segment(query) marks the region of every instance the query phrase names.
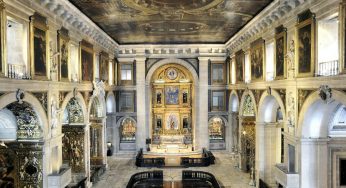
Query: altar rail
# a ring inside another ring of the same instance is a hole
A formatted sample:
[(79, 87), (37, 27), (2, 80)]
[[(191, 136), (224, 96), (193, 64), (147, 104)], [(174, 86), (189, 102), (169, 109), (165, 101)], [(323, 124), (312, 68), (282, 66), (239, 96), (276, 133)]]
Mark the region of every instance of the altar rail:
[(149, 182), (147, 183), (151, 185), (155, 184), (155, 186), (159, 187), (163, 187), (163, 171), (161, 170), (157, 170), (155, 171), (149, 171), (137, 173), (131, 176), (131, 177), (126, 187), (127, 188), (132, 188), (137, 184), (141, 182)]
[(161, 167), (165, 166), (165, 158), (161, 157), (155, 158), (144, 158), (143, 155), (143, 149), (141, 148), (136, 157), (136, 166), (139, 167)]
[(211, 151), (209, 151), (204, 148), (203, 149), (202, 158), (195, 158), (185, 157), (181, 157), (181, 166), (190, 167), (204, 166), (208, 166), (212, 164), (215, 164), (215, 158)]
[(212, 186), (214, 188), (221, 188), (221, 187), (217, 181), (213, 174), (206, 172), (201, 171), (197, 171), (183, 170), (182, 173), (182, 179), (183, 185), (185, 184), (189, 184), (189, 182), (194, 182), (198, 181), (205, 182), (209, 182)]

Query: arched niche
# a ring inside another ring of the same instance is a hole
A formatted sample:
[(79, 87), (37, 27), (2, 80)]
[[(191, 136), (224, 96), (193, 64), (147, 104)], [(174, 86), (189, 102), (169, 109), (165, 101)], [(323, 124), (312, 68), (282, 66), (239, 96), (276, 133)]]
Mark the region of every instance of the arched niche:
[[(24, 104), (25, 101), (25, 105), (29, 107), (33, 113), (37, 118), (38, 123), (40, 131), (41, 131), (41, 137), (39, 138), (43, 139), (47, 137), (48, 133), (49, 125), (47, 117), (46, 112), (42, 106), (42, 105), (38, 99), (33, 95), (29, 93), (25, 92), (24, 93), (24, 97), (22, 100)], [(16, 98), (17, 92), (14, 92), (0, 96), (0, 109), (4, 109), (5, 108), (9, 105), (18, 103), (17, 99)]]
[(65, 109), (64, 111), (63, 120), (63, 124), (84, 124), (85, 120), (82, 107), (80, 103), (77, 98), (71, 98), (67, 104)]
[(106, 100), (106, 110), (107, 114), (115, 113), (116, 111), (116, 104), (115, 97), (112, 91), (108, 92), (108, 94)]
[(119, 137), (119, 144), (120, 142), (119, 150), (128, 150), (132, 151), (137, 149), (136, 148), (135, 142), (136, 144), (137, 122), (131, 117), (124, 117), (120, 119), (119, 119), (118, 123)]
[(280, 97), (280, 95), (274, 90), (272, 90), (270, 95), (266, 92), (263, 93), (260, 99), (258, 110), (258, 121), (261, 122), (269, 123), (276, 122), (280, 121), (281, 122), (285, 120), (285, 108), (284, 103)]
[(239, 99), (237, 93), (234, 91), (232, 91), (230, 95), (229, 104), (229, 111), (235, 113), (233, 112), (238, 112), (239, 110)]
[(226, 125), (227, 121), (222, 117), (218, 116), (214, 116), (209, 119), (208, 124), (209, 143), (209, 148), (211, 149), (218, 150), (222, 150), (226, 149), (226, 143), (225, 145), (227, 133), (226, 132)]
[(240, 110), (239, 112), (241, 116), (253, 117), (257, 117), (256, 113), (257, 115), (256, 105), (254, 97), (252, 93), (244, 93), (243, 97), (242, 97)]

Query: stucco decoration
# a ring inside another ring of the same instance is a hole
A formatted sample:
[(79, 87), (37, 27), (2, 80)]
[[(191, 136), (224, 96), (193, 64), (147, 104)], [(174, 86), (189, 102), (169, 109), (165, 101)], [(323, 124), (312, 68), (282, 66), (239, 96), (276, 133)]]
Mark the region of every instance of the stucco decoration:
[(10, 110), (14, 115), (16, 117), (18, 129), (17, 132), (17, 138), (20, 139), (38, 139), (42, 138), (42, 130), (41, 128), (39, 119), (36, 113), (30, 104), (22, 101), (22, 103), (18, 102), (16, 102), (9, 104), (6, 108)]
[(76, 98), (72, 98), (68, 103), (66, 107), (66, 109), (68, 112), (68, 123), (82, 123), (84, 122), (84, 118), (83, 111), (81, 106)]

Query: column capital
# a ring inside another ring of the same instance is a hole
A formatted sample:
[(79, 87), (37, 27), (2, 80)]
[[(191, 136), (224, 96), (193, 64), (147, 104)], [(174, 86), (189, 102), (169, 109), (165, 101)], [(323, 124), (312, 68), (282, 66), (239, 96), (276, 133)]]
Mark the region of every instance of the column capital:
[(137, 56), (134, 58), (136, 61), (137, 62), (141, 62), (145, 63), (145, 62), (147, 58), (144, 56)]

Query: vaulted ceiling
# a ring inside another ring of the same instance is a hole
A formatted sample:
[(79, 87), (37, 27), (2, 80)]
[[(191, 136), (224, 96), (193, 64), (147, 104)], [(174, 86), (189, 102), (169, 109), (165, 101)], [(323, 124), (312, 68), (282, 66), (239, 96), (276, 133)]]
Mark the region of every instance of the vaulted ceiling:
[(215, 43), (224, 43), (230, 38), (264, 8), (270, 4), (273, 0), (68, 0), (72, 3), (98, 25), (117, 42), (121, 44), (162, 44)]

